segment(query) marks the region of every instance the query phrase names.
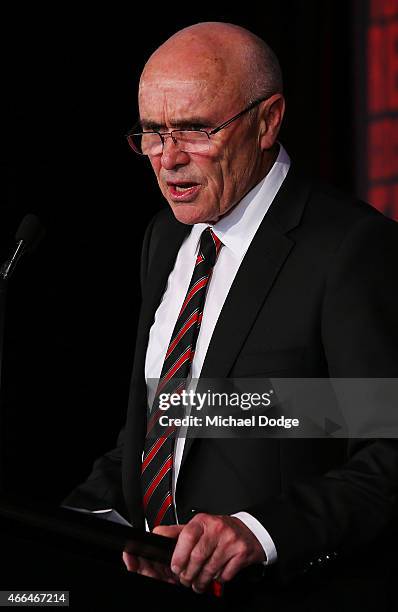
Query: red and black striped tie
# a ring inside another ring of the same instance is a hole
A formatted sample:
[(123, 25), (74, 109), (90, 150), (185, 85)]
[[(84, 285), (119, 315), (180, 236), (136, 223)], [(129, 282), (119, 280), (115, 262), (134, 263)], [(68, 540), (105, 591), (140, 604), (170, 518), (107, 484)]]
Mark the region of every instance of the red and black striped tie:
[(153, 433), (159, 431), (158, 418), (164, 413), (159, 408), (159, 394), (164, 393), (180, 393), (184, 388), (192, 363), (201, 322), (207, 286), (222, 243), (208, 227), (201, 235), (199, 251), (190, 284), (173, 331), (165, 358), (148, 423), (142, 466), (142, 482), (144, 511), (150, 529), (161, 524), (176, 524), (172, 493), (172, 478), (173, 458), (176, 427), (171, 427), (161, 430), (161, 434)]

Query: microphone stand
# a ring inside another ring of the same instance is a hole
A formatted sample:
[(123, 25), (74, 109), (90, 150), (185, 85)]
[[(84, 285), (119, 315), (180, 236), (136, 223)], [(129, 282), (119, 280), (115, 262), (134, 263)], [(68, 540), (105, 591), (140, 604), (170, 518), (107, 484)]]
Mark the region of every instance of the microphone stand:
[(0, 268), (0, 494), (4, 488), (4, 463), (5, 459), (3, 449), (4, 440), (3, 436), (4, 430), (3, 397), (1, 392), (2, 386), (2, 378), (3, 356), (4, 344), (5, 326), (6, 304), (8, 280), (20, 258), (24, 252), (24, 242), (20, 239), (10, 259), (5, 261)]
[(1, 389), (2, 362), (3, 353), (4, 339), (5, 317), (6, 300), (7, 288), (7, 282), (0, 274), (0, 391)]
[(1, 388), (3, 358), (3, 356), (5, 321), (6, 298), (7, 292), (7, 282), (0, 271), (0, 492), (2, 492), (4, 486), (3, 477), (4, 452), (3, 451), (3, 433), (4, 429), (3, 424), (3, 412)]
[(7, 286), (7, 282), (13, 273), (18, 262), (25, 253), (33, 250), (38, 244), (44, 235), (45, 231), (36, 215), (28, 214), (23, 219), (17, 231), (15, 238), (16, 244), (10, 258), (3, 263), (0, 268), (0, 494), (4, 488), (4, 458), (3, 445), (4, 439), (3, 435), (4, 429), (4, 416), (2, 406), (1, 382), (2, 374), (3, 357), (5, 322), (5, 317)]
[[(7, 286), (7, 282), (14, 270), (19, 260), (26, 250), (26, 246), (24, 240), (19, 240), (13, 253), (10, 259), (5, 261), (0, 268), (0, 404), (1, 402), (1, 390), (2, 368), (3, 355), (4, 339), (5, 317)], [(0, 490), (1, 488), (1, 477), (0, 479)]]

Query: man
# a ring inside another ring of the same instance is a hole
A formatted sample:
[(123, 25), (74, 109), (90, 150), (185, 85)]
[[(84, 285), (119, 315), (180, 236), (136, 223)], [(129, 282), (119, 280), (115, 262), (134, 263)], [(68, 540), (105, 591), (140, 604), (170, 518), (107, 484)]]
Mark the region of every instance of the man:
[(234, 378), (255, 376), (328, 377), (396, 377), (398, 369), (397, 290), (394, 276), (397, 256), (397, 226), (370, 207), (301, 178), (277, 139), (285, 109), (279, 63), (267, 45), (245, 29), (224, 23), (202, 23), (182, 30), (165, 42), (149, 59), (142, 73), (139, 89), (140, 125), (128, 139), (137, 152), (148, 156), (169, 209), (155, 216), (145, 234), (141, 266), (143, 301), (138, 330), (127, 422), (115, 449), (97, 461), (90, 478), (67, 499), (67, 504), (98, 508), (110, 505), (128, 514), (134, 526), (144, 526), (145, 518), (154, 532), (178, 539), (170, 569), (126, 554), (124, 560), (129, 570), (205, 591), (214, 579), (227, 583), (246, 566), (265, 563), (265, 574), (274, 567), (282, 581), (306, 574), (315, 563), (320, 566), (373, 544), (388, 522), (395, 498), (398, 480), (398, 450), (396, 442), (386, 440), (178, 439), (161, 458), (157, 472), (145, 474), (156, 440), (148, 441), (146, 407), (156, 410), (156, 393), (149, 388), (150, 379), (163, 379), (171, 369), (167, 364), (190, 295), (197, 264), (207, 260), (201, 238), (210, 235), (215, 245), (212, 262), (206, 273), (205, 302), (196, 308), (195, 331), (181, 378)]

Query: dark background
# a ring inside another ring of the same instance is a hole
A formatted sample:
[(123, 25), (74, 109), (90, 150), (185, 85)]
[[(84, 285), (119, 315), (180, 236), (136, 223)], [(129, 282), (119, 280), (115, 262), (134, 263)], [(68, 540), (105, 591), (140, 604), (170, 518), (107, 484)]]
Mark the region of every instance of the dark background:
[(353, 49), (353, 10), (349, 1), (290, 0), (286, 2), (250, 3), (239, 9), (176, 6), (128, 12), (109, 5), (86, 14), (68, 7), (18, 9), (3, 22), (7, 76), (3, 70), (3, 92), (7, 94), (3, 118), (1, 167), (3, 190), (0, 215), (0, 258), (3, 262), (11, 249), (16, 228), (26, 211), (38, 214), (47, 228), (47, 235), (35, 255), (23, 261), (9, 285), (2, 390), (3, 478), (7, 490), (35, 499), (59, 502), (88, 472), (94, 458), (112, 446), (125, 415), (140, 295), (137, 274), (142, 236), (149, 219), (163, 204), (147, 162), (131, 153), (123, 136), (136, 120), (136, 91), (139, 75), (148, 55), (174, 31), (198, 21), (222, 20), (244, 25), (265, 39), (277, 52), (284, 72), (287, 115), (281, 138), (291, 157), (307, 171), (353, 193), (355, 189)]

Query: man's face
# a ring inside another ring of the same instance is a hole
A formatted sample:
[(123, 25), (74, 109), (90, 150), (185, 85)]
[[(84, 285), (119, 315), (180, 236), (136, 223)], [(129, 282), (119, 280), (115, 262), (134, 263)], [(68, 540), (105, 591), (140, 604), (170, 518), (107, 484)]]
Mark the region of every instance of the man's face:
[[(210, 138), (210, 150), (204, 154), (181, 152), (171, 139), (166, 137), (163, 154), (149, 157), (160, 188), (170, 205), (176, 218), (183, 223), (215, 222), (236, 204), (261, 178), (262, 157), (259, 142), (257, 120), (245, 115)], [(183, 78), (167, 76), (156, 70), (152, 70), (141, 80), (139, 96), (140, 116), (144, 130), (154, 130), (165, 132), (174, 129), (204, 129), (209, 131), (244, 109), (245, 105), (238, 88), (230, 86), (224, 81), (217, 83), (215, 78)], [(257, 113), (257, 108), (249, 114)]]

